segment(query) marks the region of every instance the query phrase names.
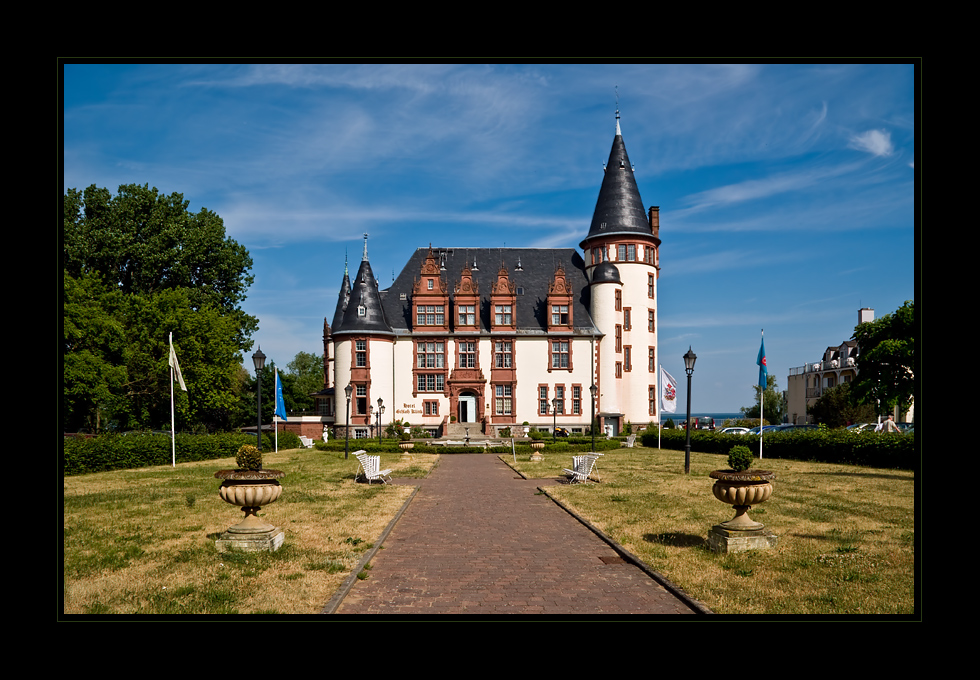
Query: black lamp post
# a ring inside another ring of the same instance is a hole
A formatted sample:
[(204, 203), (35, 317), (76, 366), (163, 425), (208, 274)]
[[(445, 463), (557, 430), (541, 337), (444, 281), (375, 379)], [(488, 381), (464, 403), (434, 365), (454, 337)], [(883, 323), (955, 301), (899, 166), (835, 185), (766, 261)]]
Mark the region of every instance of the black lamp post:
[(253, 355), (253, 364), (256, 372), (257, 384), (257, 447), (260, 452), (262, 447), (261, 442), (262, 413), (261, 410), (261, 373), (264, 367), (266, 357), (259, 347)]
[(558, 399), (557, 397), (552, 400), (553, 414), (553, 444), (556, 440), (556, 419), (557, 413)]
[(349, 451), (349, 422), (351, 398), (353, 390), (353, 386), (349, 383), (344, 389), (346, 397), (346, 411), (345, 434), (345, 461), (348, 457)]
[(590, 386), (591, 402), (591, 416), (590, 429), (592, 436), (592, 452), (595, 452), (595, 429), (596, 425), (595, 410), (595, 401), (597, 394), (597, 386), (594, 384)]
[(382, 434), (381, 427), (381, 417), (384, 412), (385, 408), (381, 397), (379, 397), (377, 401), (378, 406), (377, 413), (377, 422), (378, 432), (379, 446), (381, 443)]
[(695, 363), (697, 358), (689, 345), (689, 350), (683, 357), (688, 381), (687, 386), (687, 418), (685, 456), (685, 473), (689, 475), (690, 469), (690, 451), (691, 429), (691, 420), (690, 416), (691, 408), (691, 381)]

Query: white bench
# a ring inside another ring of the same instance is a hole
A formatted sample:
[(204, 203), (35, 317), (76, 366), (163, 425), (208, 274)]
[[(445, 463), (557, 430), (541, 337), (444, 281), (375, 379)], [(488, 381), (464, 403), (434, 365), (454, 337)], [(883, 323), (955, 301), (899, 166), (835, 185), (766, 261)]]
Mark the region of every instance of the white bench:
[(634, 434), (630, 434), (632, 435), (629, 435), (625, 444), (625, 446), (629, 448), (633, 448), (636, 439), (636, 435)]
[(358, 477), (363, 477), (369, 484), (375, 480), (379, 480), (385, 483), (391, 481), (390, 476), (392, 470), (388, 469), (384, 470), (380, 470), (380, 456), (376, 455), (369, 455), (363, 450), (353, 452), (359, 461), (359, 469), (355, 476), (355, 482)]
[(300, 434), (299, 438), (305, 448), (313, 448), (313, 441), (311, 438), (301, 435)]
[(573, 456), (573, 470), (565, 469), (563, 470), (570, 479), (571, 483), (580, 482), (587, 482), (593, 470), (596, 461), (602, 454), (591, 453), (581, 455)]

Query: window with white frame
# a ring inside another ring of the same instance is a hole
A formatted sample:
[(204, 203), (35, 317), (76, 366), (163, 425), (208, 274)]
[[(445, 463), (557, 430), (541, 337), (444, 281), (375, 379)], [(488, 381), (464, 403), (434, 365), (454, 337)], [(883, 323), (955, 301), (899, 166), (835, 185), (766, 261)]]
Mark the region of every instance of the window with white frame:
[(417, 376), (417, 392), (443, 392), (445, 385), (445, 375), (442, 373), (419, 373)]
[(420, 341), (417, 344), (417, 368), (441, 369), (445, 367), (445, 343), (441, 341), (434, 341), (430, 342)]
[(552, 348), (551, 368), (555, 369), (566, 369), (570, 368), (569, 342), (566, 340), (554, 340), (551, 342)]
[(458, 346), (459, 350), (459, 368), (476, 368), (476, 343), (472, 342), (460, 342)]
[(419, 305), (417, 309), (417, 316), (416, 325), (419, 326), (433, 325), (440, 326), (444, 325), (445, 321), (444, 306), (440, 305)]
[(561, 325), (569, 325), (569, 310), (568, 305), (552, 305), (551, 309), (552, 311), (552, 325), (556, 326)]
[(496, 341), (494, 347), (494, 359), (496, 368), (512, 368), (513, 364), (513, 345), (511, 341)]
[(512, 385), (495, 385), (495, 415), (512, 415)]

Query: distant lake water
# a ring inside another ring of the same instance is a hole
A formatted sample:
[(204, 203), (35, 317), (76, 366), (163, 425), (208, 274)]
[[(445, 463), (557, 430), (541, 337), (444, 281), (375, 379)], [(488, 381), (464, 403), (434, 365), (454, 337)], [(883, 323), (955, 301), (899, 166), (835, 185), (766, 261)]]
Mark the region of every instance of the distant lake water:
[[(743, 415), (739, 412), (719, 413), (702, 413), (692, 412), (691, 418), (709, 417), (714, 419), (716, 423), (720, 423), (730, 419), (741, 419)], [(661, 421), (665, 422), (669, 417), (676, 421), (683, 421), (686, 417), (686, 411), (680, 411), (673, 413), (661, 413)]]

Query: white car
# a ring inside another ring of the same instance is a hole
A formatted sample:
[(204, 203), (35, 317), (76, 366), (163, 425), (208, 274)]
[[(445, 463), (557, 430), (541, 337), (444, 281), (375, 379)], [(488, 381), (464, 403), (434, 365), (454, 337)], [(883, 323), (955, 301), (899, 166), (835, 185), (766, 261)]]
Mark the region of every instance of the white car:
[(742, 427), (730, 427), (724, 429), (719, 432), (722, 434), (748, 434), (750, 429)]

